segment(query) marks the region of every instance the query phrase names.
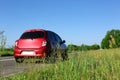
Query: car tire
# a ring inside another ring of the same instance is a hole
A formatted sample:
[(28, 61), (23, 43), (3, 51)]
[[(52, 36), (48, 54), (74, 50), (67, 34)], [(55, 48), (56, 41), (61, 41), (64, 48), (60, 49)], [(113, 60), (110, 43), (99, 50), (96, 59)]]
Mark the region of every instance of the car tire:
[(24, 61), (23, 58), (15, 58), (15, 61), (18, 63), (22, 63)]
[(62, 53), (62, 57), (63, 61), (70, 59), (68, 58), (68, 54), (66, 50), (65, 50), (63, 54)]
[(56, 61), (56, 57), (55, 50), (51, 50), (46, 59), (46, 62), (49, 63), (55, 63)]

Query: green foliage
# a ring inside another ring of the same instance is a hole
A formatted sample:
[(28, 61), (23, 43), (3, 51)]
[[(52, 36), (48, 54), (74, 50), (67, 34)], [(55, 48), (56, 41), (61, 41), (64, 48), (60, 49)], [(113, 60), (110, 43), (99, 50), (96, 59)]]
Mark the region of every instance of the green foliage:
[(1, 57), (6, 56), (13, 56), (13, 47), (8, 47), (10, 48), (4, 48), (4, 51), (0, 51), (0, 56), (3, 56)]
[(101, 43), (102, 50), (103, 49), (115, 48), (119, 48), (120, 46), (120, 30), (119, 30), (111, 29), (113, 30), (108, 31), (106, 35), (103, 39)]
[(92, 50), (96, 50), (100, 49), (100, 46), (98, 44), (94, 44), (90, 46), (88, 45), (83, 44), (80, 46), (72, 44), (69, 44), (67, 48), (67, 50), (70, 54), (70, 52), (81, 51), (85, 51)]
[(92, 50), (96, 50), (100, 49), (100, 46), (98, 44), (94, 44), (89, 48)]
[(78, 46), (73, 44), (69, 44), (71, 45), (68, 45), (67, 50), (67, 52), (71, 52), (78, 51)]
[(0, 31), (0, 56), (12, 56), (13, 54), (13, 47), (7, 48), (6, 47), (6, 43), (7, 39), (4, 34), (4, 31)]
[(1, 57), (6, 56), (13, 56), (13, 51), (1, 51), (0, 54), (0, 56), (3, 56)]

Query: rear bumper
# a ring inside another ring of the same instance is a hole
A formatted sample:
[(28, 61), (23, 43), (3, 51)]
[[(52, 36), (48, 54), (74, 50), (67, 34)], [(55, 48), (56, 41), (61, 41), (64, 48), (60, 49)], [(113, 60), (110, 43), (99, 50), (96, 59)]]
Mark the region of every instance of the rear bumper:
[[(46, 51), (46, 47), (41, 47), (43, 48), (35, 49), (23, 49), (15, 48), (14, 51), (14, 56), (15, 58), (22, 57), (45, 57), (47, 55)], [(35, 53), (36, 54), (31, 55), (33, 54), (28, 55), (30, 54), (23, 54), (21, 53), (25, 51), (31, 51)]]

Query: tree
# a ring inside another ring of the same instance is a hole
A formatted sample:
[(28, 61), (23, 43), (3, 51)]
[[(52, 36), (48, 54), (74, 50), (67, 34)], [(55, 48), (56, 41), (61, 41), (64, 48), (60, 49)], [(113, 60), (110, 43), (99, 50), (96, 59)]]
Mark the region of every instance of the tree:
[(116, 42), (114, 37), (111, 35), (110, 34), (109, 46), (109, 48), (117, 48)]
[(4, 51), (6, 43), (7, 38), (4, 36), (4, 31), (0, 31), (0, 50), (3, 51)]
[(113, 29), (109, 31), (108, 31), (104, 38), (103, 39), (101, 43), (102, 50), (103, 49), (116, 48), (120, 47), (120, 30), (117, 30)]
[(78, 46), (73, 44), (69, 44), (67, 48), (67, 51), (70, 52), (78, 51)]
[(89, 50), (89, 46), (84, 44), (82, 44), (81, 47), (81, 51), (85, 51)]
[(97, 44), (93, 44), (91, 47), (90, 45), (91, 49), (92, 50), (96, 50), (100, 49), (100, 46)]

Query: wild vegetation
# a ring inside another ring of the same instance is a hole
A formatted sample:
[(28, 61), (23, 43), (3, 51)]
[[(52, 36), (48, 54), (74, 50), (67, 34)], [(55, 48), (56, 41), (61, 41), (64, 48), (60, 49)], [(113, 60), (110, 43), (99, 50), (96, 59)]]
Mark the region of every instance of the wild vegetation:
[(9, 56), (13, 55), (13, 47), (6, 48), (6, 43), (7, 39), (4, 34), (4, 31), (0, 31), (0, 56)]
[(100, 46), (98, 44), (88, 45), (83, 44), (80, 46), (72, 44), (69, 44), (67, 48), (67, 52), (69, 53), (77, 51), (81, 51), (82, 53), (82, 51), (95, 50), (99, 50), (100, 48)]
[(0, 55), (1, 57), (6, 56), (13, 56), (13, 47), (8, 47), (10, 48), (5, 48), (4, 51), (0, 51)]
[(1, 80), (62, 80), (60, 79), (65, 80), (119, 80), (120, 78), (120, 60), (120, 50), (119, 48), (117, 49), (101, 50), (97, 50), (85, 51), (85, 52), (71, 55), (69, 60), (67, 61), (62, 62), (58, 62), (54, 64), (50, 65), (46, 67), (43, 67), (39, 69), (35, 69), (35, 66), (34, 69), (33, 71), (33, 66), (28, 72), (24, 72), (20, 74), (13, 76), (5, 78), (0, 79)]
[(101, 42), (101, 48), (104, 49), (117, 48), (119, 48), (120, 46), (120, 30), (117, 30), (113, 29), (107, 32), (107, 33)]

